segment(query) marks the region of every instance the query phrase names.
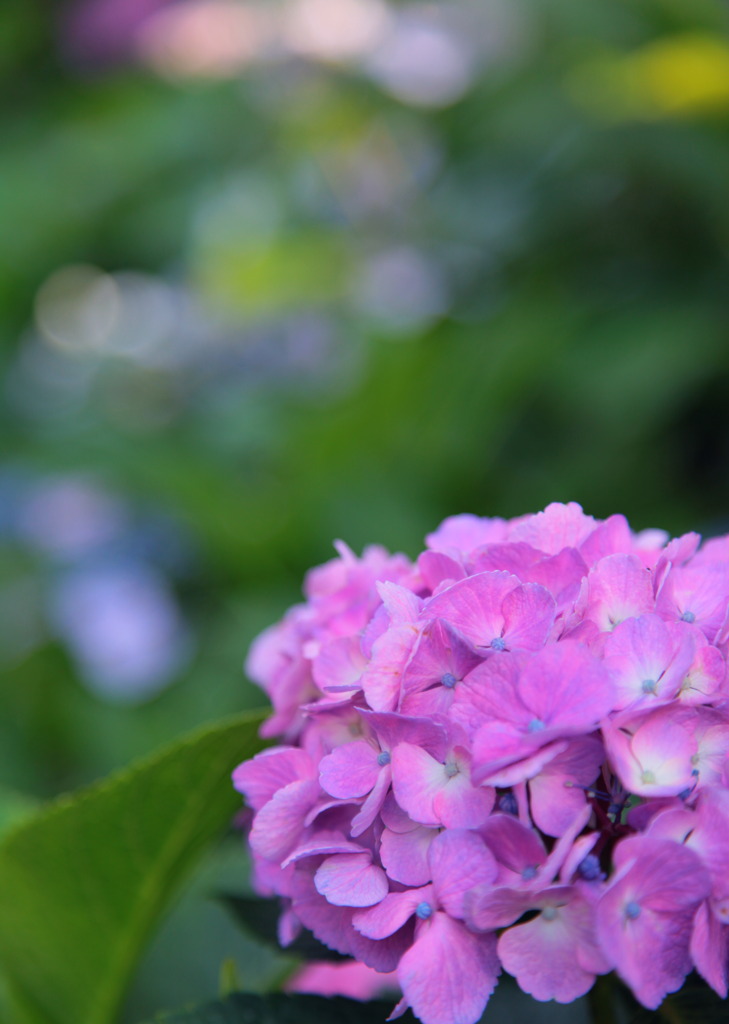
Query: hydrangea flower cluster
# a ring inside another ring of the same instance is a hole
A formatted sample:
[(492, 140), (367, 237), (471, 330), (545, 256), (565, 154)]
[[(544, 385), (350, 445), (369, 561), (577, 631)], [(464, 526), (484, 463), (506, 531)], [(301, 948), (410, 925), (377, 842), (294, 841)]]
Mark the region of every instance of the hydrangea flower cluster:
[(308, 573), (305, 602), (256, 639), (246, 669), (268, 694), (275, 710), (262, 732), (285, 740), (235, 769), (234, 782), (255, 812), (249, 837), (258, 891), (284, 898), (279, 937), (287, 945), (303, 925), (327, 945), (380, 972), (395, 972), (403, 994), (393, 1017), (409, 1006), (424, 1024), (473, 1024), (479, 1019), (503, 967), (535, 999), (569, 1002), (589, 991), (597, 975), (615, 970), (645, 1007), (654, 1008), (695, 968), (723, 998), (728, 994), (729, 946), (729, 536), (701, 543), (696, 533), (670, 540), (662, 531), (633, 532), (620, 514), (598, 522), (572, 503), (509, 521), (462, 515), (445, 519), (415, 563), (372, 546), (359, 559), (341, 543), (338, 558)]

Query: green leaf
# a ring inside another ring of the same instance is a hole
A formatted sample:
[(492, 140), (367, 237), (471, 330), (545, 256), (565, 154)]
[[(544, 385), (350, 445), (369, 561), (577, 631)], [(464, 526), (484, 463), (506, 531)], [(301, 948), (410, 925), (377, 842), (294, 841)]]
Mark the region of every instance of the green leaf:
[[(218, 898), (244, 930), (277, 950), (282, 951), (278, 938), (277, 926), (281, 909), (278, 901), (222, 893)], [(303, 930), (294, 942), (287, 946), (283, 952), (299, 957), (305, 960), (342, 962), (348, 958), (322, 944), (308, 930)]]
[(195, 866), (208, 845), (225, 830), (242, 801), (230, 784), (230, 772), (238, 762), (253, 755), (262, 746), (257, 734), (261, 713), (237, 716), (199, 730), (92, 787), (53, 802), (12, 830), (0, 845), (0, 960), (19, 1008), (15, 1019), (41, 1024), (111, 1024), (142, 947), (176, 891)]
[(37, 801), (29, 795), (4, 787), (0, 787), (0, 835), (4, 834), (32, 812), (37, 806)]
[[(236, 993), (222, 1000), (188, 1010), (161, 1014), (145, 1024), (378, 1024), (385, 1021), (392, 1011), (392, 1001), (382, 1001), (362, 1002), (342, 997), (327, 998), (319, 996), (298, 994), (294, 995), (274, 994), (263, 996), (246, 993)], [(401, 1019), (406, 1022), (414, 1020), (409, 1012)]]

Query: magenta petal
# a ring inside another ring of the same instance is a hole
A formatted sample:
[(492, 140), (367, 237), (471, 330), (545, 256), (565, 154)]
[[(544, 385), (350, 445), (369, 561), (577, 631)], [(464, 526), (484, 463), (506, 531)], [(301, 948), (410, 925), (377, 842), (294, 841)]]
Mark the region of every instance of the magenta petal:
[(495, 948), (496, 940), (494, 935), (476, 935), (470, 932), (461, 923), (438, 911), (421, 928), (411, 949), (403, 956), (398, 968), (398, 977), (407, 1003), (423, 1024), (475, 1024), (480, 1019), (500, 973), (500, 967)]
[(356, 740), (337, 747), (320, 761), (320, 781), (323, 789), (332, 796), (343, 799), (354, 798), (365, 796), (373, 788), (382, 769), (377, 760), (380, 751), (364, 740)]
[(366, 850), (359, 854), (338, 854), (328, 857), (318, 868), (314, 877), (316, 889), (328, 902), (338, 906), (359, 907), (371, 906), (379, 902), (387, 895), (389, 888), (386, 875), (382, 869), (371, 863), (371, 855)]
[(432, 872), (434, 889), (440, 905), (453, 917), (464, 918), (464, 899), (467, 893), (476, 886), (493, 883), (498, 873), (496, 860), (479, 835), (466, 829), (450, 828), (438, 835), (431, 843), (429, 857)]

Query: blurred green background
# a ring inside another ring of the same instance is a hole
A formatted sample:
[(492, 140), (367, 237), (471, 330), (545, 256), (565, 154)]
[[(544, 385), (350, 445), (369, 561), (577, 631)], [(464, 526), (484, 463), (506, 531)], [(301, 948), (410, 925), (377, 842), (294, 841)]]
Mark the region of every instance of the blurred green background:
[[(729, 530), (729, 10), (721, 0), (280, 0), (80, 0), (74, 3), (4, 0), (0, 41), (0, 429), (0, 783), (21, 793), (48, 796), (98, 776), (203, 721), (262, 701), (240, 670), (249, 640), (297, 599), (305, 568), (330, 558), (333, 537), (357, 549), (372, 541), (416, 555), (424, 534), (450, 513), (517, 516), (554, 500), (578, 500), (594, 516), (625, 512), (635, 528)], [(261, 966), (206, 904), (179, 910), (143, 972), (128, 1018), (208, 993), (225, 951), (244, 959), (243, 982), (265, 988), (282, 964)], [(223, 868), (242, 878), (238, 853), (225, 851)]]

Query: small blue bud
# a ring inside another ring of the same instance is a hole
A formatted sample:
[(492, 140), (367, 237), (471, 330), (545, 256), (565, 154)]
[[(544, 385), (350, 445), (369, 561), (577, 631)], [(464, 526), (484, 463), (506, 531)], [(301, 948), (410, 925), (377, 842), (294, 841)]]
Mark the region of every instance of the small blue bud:
[(594, 854), (590, 853), (585, 856), (578, 866), (577, 871), (585, 880), (592, 881), (599, 880), (605, 877), (600, 867), (599, 858)]
[(432, 914), (433, 910), (431, 905), (423, 900), (416, 908), (415, 912), (416, 916), (422, 920), (427, 920)]
[(455, 687), (457, 681), (455, 675), (449, 672), (443, 674), (441, 678), (441, 684), (445, 687), (451, 689)]
[(518, 804), (516, 798), (512, 792), (506, 792), (499, 797), (498, 804), (498, 809), (502, 812), (513, 815), (518, 815)]
[(634, 901), (630, 901), (625, 907), (625, 913), (626, 917), (632, 920), (636, 919), (640, 915), (641, 911), (641, 907), (638, 903)]
[(527, 865), (522, 871), (522, 878), (527, 881), (533, 879), (537, 874), (537, 866), (533, 865)]
[(528, 727), (528, 731), (531, 733), (542, 731), (545, 727), (545, 723), (537, 718), (533, 718), (529, 723)]
[(692, 625), (695, 621), (696, 617), (694, 613), (690, 611), (685, 611), (681, 616), (681, 620)]
[(651, 693), (655, 693), (657, 684), (656, 680), (650, 679), (646, 679), (642, 681), (641, 686), (642, 692), (645, 694)]
[(388, 765), (391, 761), (391, 754), (387, 751), (382, 751), (377, 758), (377, 762), (379, 766), (383, 767)]
[(491, 640), (490, 646), (493, 650), (498, 651), (504, 651), (506, 648), (506, 641), (501, 637), (497, 637)]

